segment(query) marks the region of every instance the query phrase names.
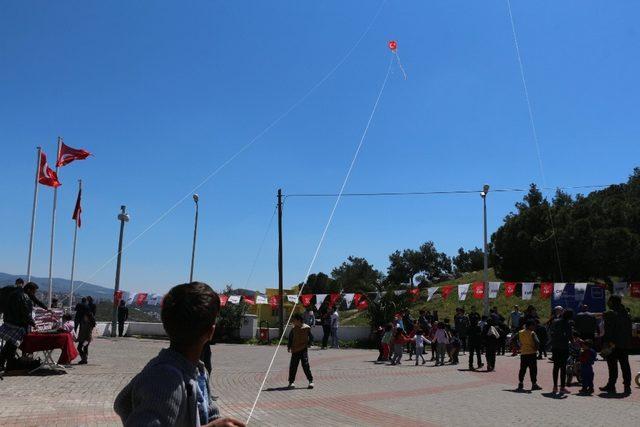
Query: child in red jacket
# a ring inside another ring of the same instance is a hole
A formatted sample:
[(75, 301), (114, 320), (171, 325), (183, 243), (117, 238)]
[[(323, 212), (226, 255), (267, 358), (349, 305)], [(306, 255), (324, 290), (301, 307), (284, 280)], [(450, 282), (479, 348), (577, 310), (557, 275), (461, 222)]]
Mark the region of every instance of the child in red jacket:
[(391, 365), (401, 364), (401, 360), (403, 352), (404, 345), (412, 340), (407, 336), (402, 328), (398, 328), (394, 336), (392, 341), (394, 350), (394, 354), (392, 360)]

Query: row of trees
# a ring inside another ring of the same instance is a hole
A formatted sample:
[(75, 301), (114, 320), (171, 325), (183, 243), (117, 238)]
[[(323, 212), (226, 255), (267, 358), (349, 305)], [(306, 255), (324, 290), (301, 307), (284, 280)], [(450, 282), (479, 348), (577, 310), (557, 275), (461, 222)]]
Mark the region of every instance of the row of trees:
[[(627, 183), (608, 187), (585, 196), (579, 195), (575, 198), (559, 190), (550, 203), (533, 183), (527, 195), (515, 206), (516, 210), (505, 217), (503, 225), (491, 236), (489, 265), (495, 267), (497, 276), (506, 281), (576, 281), (603, 280), (609, 282), (615, 279), (630, 280), (640, 278), (640, 168), (636, 168)], [(307, 293), (350, 292), (367, 292), (414, 285), (413, 280), (423, 285), (449, 280), (467, 272), (483, 270), (483, 252), (479, 247), (469, 250), (459, 249), (457, 255), (451, 257), (437, 250), (433, 242), (427, 241), (418, 248), (396, 251), (389, 255), (389, 266), (384, 274), (364, 258), (351, 256), (328, 275), (321, 272), (310, 275), (305, 284)]]

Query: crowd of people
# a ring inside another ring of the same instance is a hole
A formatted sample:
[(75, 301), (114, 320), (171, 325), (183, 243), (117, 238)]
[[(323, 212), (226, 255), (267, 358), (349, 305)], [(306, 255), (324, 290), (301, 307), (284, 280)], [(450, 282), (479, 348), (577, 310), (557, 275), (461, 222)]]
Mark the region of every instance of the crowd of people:
[(415, 359), (415, 365), (427, 363), (424, 354), (430, 350), (434, 366), (457, 365), (461, 351), (468, 355), (468, 369), (472, 371), (484, 368), (483, 355), (488, 373), (496, 369), (496, 356), (508, 354), (515, 356), (520, 355), (517, 391), (523, 391), (525, 375), (529, 372), (532, 390), (542, 390), (537, 381), (537, 363), (551, 352), (553, 387), (552, 394), (569, 394), (567, 381), (574, 377), (581, 382), (583, 394), (594, 394), (594, 375), (593, 366), (599, 352), (608, 363), (609, 377), (607, 383), (599, 389), (603, 392), (616, 394), (615, 386), (618, 378), (618, 364), (621, 369), (625, 396), (631, 395), (631, 374), (628, 355), (631, 347), (632, 325), (630, 315), (619, 296), (613, 294), (608, 301), (609, 310), (602, 314), (590, 313), (587, 305), (582, 305), (578, 314), (574, 315), (573, 310), (555, 306), (547, 322), (542, 320), (532, 305), (522, 312), (517, 305), (507, 317), (502, 316), (496, 307), (491, 309), (488, 316), (482, 316), (473, 308), (468, 314), (464, 308), (458, 307), (453, 320), (446, 318), (440, 320), (437, 311), (420, 310), (416, 320), (408, 309), (396, 316), (394, 321), (379, 327), (377, 336), (379, 347), (378, 363), (401, 364), (404, 352), (408, 353), (408, 361)]
[[(35, 330), (36, 322), (32, 313), (36, 306), (51, 313), (51, 308), (38, 299), (36, 293), (39, 288), (37, 284), (33, 282), (25, 283), (23, 279), (19, 278), (15, 282), (15, 286), (8, 286), (0, 289), (0, 311), (3, 321), (0, 327), (0, 341), (2, 341), (2, 349), (0, 353), (0, 371), (31, 370), (37, 368), (40, 362), (36, 359), (21, 357), (17, 357), (17, 351), (27, 334)], [(91, 296), (81, 298), (80, 302), (75, 306), (75, 314), (65, 313), (53, 328), (44, 332), (70, 333), (74, 338), (80, 358), (79, 364), (87, 364), (88, 358), (88, 350), (96, 323), (95, 318), (97, 308)], [(55, 308), (54, 299), (51, 306)]]

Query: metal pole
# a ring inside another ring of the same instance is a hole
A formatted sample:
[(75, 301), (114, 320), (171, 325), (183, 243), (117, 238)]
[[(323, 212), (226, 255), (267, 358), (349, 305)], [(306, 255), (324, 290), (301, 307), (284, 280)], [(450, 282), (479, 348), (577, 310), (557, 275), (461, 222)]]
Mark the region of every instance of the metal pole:
[(189, 283), (193, 283), (193, 277), (194, 265), (196, 246), (198, 219), (199, 203), (198, 205), (199, 198), (197, 194), (194, 194), (193, 197), (195, 204), (195, 217), (194, 226), (193, 241), (191, 261)]
[(41, 147), (37, 147), (37, 158), (35, 180), (35, 184), (33, 201), (30, 234), (28, 255), (27, 276), (27, 282), (29, 282), (31, 278), (31, 266), (32, 256), (33, 242), (37, 205), (37, 198), (38, 194), (39, 184), (38, 180), (40, 171)]
[(487, 220), (486, 199), (487, 193), (483, 191), (482, 195), (483, 203), (483, 216), (484, 232), (483, 261), (483, 270), (484, 292), (484, 300), (483, 298), (484, 306), (484, 315), (489, 316), (489, 297), (488, 274), (488, 256), (487, 233)]
[[(51, 237), (50, 242), (50, 252), (49, 267), (48, 288), (49, 294), (48, 303), (48, 307), (51, 308), (52, 304), (53, 285), (52, 270), (54, 251), (55, 222), (56, 217), (57, 201), (57, 197), (58, 187), (54, 187), (54, 192), (53, 204), (52, 213)], [(58, 159), (60, 154), (62, 138), (58, 136), (58, 140), (56, 156), (56, 164), (55, 171), (57, 176), (59, 170)]]
[[(74, 225), (74, 232), (73, 245), (72, 260), (71, 271), (70, 284), (69, 307), (71, 311), (73, 304), (74, 282), (75, 261), (77, 240), (78, 224), (77, 220), (75, 220)], [(79, 192), (80, 193), (82, 186), (82, 180), (78, 180)]]
[(283, 251), (282, 228), (282, 193), (281, 189), (278, 189), (277, 197), (278, 217), (278, 286), (280, 303), (278, 312), (279, 318), (279, 328), (280, 336), (282, 336), (284, 329), (284, 302), (283, 279)]
[(126, 211), (126, 206), (122, 205), (121, 208), (121, 213), (117, 216), (121, 223), (119, 237), (117, 259), (114, 295), (114, 300), (112, 314), (112, 318), (111, 337), (116, 337), (117, 317), (117, 312), (116, 295), (119, 290), (120, 286), (121, 259), (122, 251), (124, 228), (125, 222), (129, 221), (129, 217)]

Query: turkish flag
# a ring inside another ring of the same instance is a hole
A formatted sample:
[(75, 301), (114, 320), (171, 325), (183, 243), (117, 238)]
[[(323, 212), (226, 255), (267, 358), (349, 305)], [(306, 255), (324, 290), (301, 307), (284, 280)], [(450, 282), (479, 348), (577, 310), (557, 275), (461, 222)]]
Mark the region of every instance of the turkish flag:
[(58, 167), (67, 165), (75, 160), (82, 160), (86, 158), (92, 154), (87, 151), (82, 149), (75, 149), (66, 145), (62, 142), (56, 165)]
[(276, 309), (279, 305), (279, 297), (276, 295), (274, 295), (269, 298), (269, 303), (272, 309)]
[(255, 300), (252, 298), (247, 296), (243, 296), (243, 301), (249, 305), (255, 305)]
[(145, 302), (147, 298), (147, 293), (138, 293), (136, 296), (135, 304), (139, 306), (142, 306)]
[(220, 301), (220, 306), (223, 307), (227, 304), (228, 299), (228, 295), (221, 294), (219, 295)]
[(640, 298), (640, 282), (634, 282), (630, 284), (630, 296), (636, 298)]
[(441, 294), (443, 298), (444, 299), (446, 300), (450, 293), (453, 291), (454, 287), (455, 286), (450, 285), (446, 285), (441, 288)]
[(38, 175), (38, 181), (39, 183), (47, 186), (56, 187), (60, 186), (61, 184), (58, 179), (56, 172), (49, 167), (47, 163), (47, 159), (45, 153), (41, 151), (40, 156), (40, 161)]
[(353, 302), (355, 307), (357, 307), (361, 300), (363, 296), (363, 295), (359, 293), (355, 293), (354, 295)]
[(311, 304), (311, 301), (314, 296), (313, 294), (304, 294), (300, 295), (300, 301), (305, 308)]
[(360, 311), (365, 310), (369, 307), (368, 302), (366, 299), (362, 299), (357, 305), (356, 308)]
[(505, 289), (505, 296), (507, 297), (511, 297), (515, 294), (516, 288), (516, 283), (514, 282), (506, 282), (504, 283)]
[(417, 301), (419, 297), (420, 290), (419, 288), (415, 288), (407, 291), (407, 293), (411, 294), (412, 296), (410, 299), (411, 302), (415, 302)]
[(340, 298), (340, 294), (338, 293), (332, 293), (329, 295), (330, 299), (330, 306), (334, 306), (339, 298)]
[(77, 227), (80, 228), (81, 226), (81, 214), (82, 210), (81, 205), (81, 189), (79, 189), (77, 198), (76, 203), (72, 217), (72, 219), (76, 221)]
[(553, 293), (553, 283), (540, 283), (540, 295), (541, 299), (549, 299)]
[(114, 305), (119, 305), (119, 303), (122, 299), (123, 295), (123, 291), (122, 291), (119, 290), (114, 292)]
[(475, 282), (470, 286), (472, 287), (473, 297), (476, 299), (482, 299), (484, 298), (485, 286), (484, 282)]

